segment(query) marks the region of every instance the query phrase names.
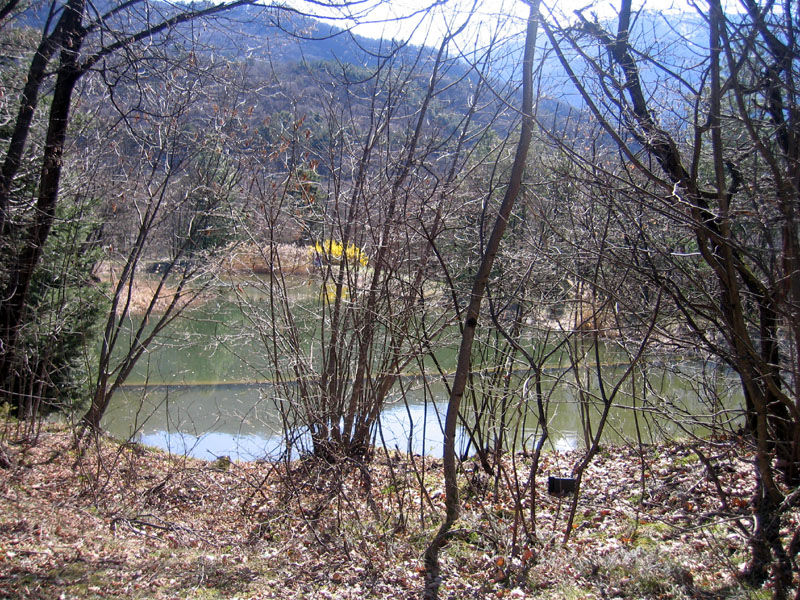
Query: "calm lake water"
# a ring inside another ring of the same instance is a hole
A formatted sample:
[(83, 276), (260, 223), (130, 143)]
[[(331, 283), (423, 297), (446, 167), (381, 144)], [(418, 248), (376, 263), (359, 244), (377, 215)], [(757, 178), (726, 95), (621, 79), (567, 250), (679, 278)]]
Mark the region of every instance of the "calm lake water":
[[(104, 420), (104, 427), (119, 438), (129, 438), (179, 454), (209, 459), (224, 455), (240, 460), (278, 457), (284, 450), (282, 406), (265, 362), (262, 341), (250, 332), (248, 322), (235, 304), (225, 302), (196, 311), (179, 323), (170, 335), (142, 359), (125, 387), (115, 395)], [(617, 397), (604, 438), (610, 442), (636, 441), (638, 435), (646, 442), (690, 432), (708, 434), (708, 425), (734, 427), (742, 400), (735, 380), (725, 371), (676, 357), (662, 358), (649, 368), (647, 393), (642, 394), (643, 378), (638, 376), (635, 385), (637, 410), (631, 410), (630, 385)], [(397, 384), (382, 414), (374, 443), (419, 454), (442, 455), (442, 427), (447, 405), (447, 390), (441, 382), (424, 387), (418, 374), (403, 378), (402, 392)], [(598, 403), (581, 401), (571, 374), (554, 383), (565, 371), (564, 356), (549, 362), (544, 386), (549, 399), (548, 418), (550, 448), (567, 449), (582, 445), (584, 438), (581, 422), (598, 421)], [(509, 420), (513, 425), (510, 435), (516, 448), (532, 447), (541, 432), (536, 425), (536, 408), (527, 372), (518, 368), (510, 384)], [(604, 379), (612, 385), (626, 367), (610, 350), (604, 350), (608, 364), (603, 370)], [(464, 399), (466, 422), (473, 423), (469, 408), (481, 404), (485, 390), (479, 385), (476, 395)], [(459, 431), (458, 445), (463, 453), (473, 449), (463, 427)], [(453, 362), (454, 349), (444, 350), (444, 361)], [(719, 394), (726, 409), (709, 397)], [(698, 416), (705, 426), (692, 422), (688, 415)], [(293, 434), (303, 443), (303, 431), (295, 430)], [(589, 371), (583, 377), (594, 382), (596, 375)]]

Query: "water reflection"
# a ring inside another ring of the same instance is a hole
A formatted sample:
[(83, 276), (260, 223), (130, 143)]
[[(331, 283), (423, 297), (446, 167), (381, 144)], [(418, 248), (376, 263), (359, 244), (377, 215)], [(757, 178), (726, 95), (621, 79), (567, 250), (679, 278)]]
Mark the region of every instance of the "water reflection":
[[(117, 437), (136, 440), (174, 453), (208, 459), (224, 455), (240, 460), (276, 458), (286, 450), (285, 430), (292, 434), (292, 458), (309, 449), (310, 443), (303, 430), (284, 420), (292, 411), (269, 381), (271, 372), (264, 356), (263, 341), (247, 325), (240, 310), (230, 302), (196, 311), (175, 325), (170, 337), (164, 337), (159, 348), (153, 347), (128, 380), (134, 384), (117, 391), (102, 425)], [(736, 427), (742, 401), (738, 383), (723, 368), (670, 356), (660, 356), (638, 371), (635, 386), (626, 382), (615, 399), (604, 436), (607, 442), (620, 443), (639, 439), (645, 443), (677, 435), (706, 435), (712, 427)], [(417, 454), (441, 455), (447, 392), (442, 382), (422, 386), (422, 378), (408, 376), (401, 391), (395, 391), (386, 404), (374, 440), (375, 445)], [(573, 375), (562, 376), (569, 362), (564, 355), (555, 354), (547, 365), (542, 389), (548, 403), (549, 449), (571, 449), (585, 443), (584, 424), (597, 422), (601, 403), (597, 399), (597, 372), (585, 368), (580, 383)], [(500, 396), (508, 394), (509, 447), (530, 449), (542, 433), (538, 425), (535, 399), (531, 397), (530, 373), (520, 368), (510, 386), (504, 387), (504, 380), (478, 375), (472, 379), (474, 394), (463, 401), (468, 428), (488, 397), (496, 404)], [(607, 391), (626, 373), (626, 356), (603, 344), (600, 352)], [(444, 344), (437, 360), (444, 370), (455, 368), (455, 347)], [(457, 447), (461, 455), (475, 450), (464, 425), (458, 429)], [(484, 418), (497, 417), (497, 407), (484, 410)], [(414, 368), (431, 368), (426, 364)]]
[[(282, 427), (285, 412), (273, 395), (274, 389), (266, 384), (216, 384), (218, 385), (133, 386), (122, 388), (106, 415), (105, 426), (116, 437), (134, 439), (176, 454), (208, 459), (226, 455), (235, 460), (276, 459), (287, 449)], [(440, 385), (426, 390), (406, 389), (403, 398), (397, 392), (383, 412), (373, 441), (378, 446), (403, 452), (441, 456), (443, 444), (443, 429), (447, 405), (445, 387)], [(566, 389), (552, 393), (548, 415), (549, 449), (564, 450), (577, 447), (582, 442), (576, 424), (580, 423), (580, 408)], [(532, 448), (541, 433), (531, 405), (518, 398), (508, 416), (515, 448)], [(618, 405), (612, 412), (606, 438), (616, 442), (633, 437), (635, 425), (630, 409)], [(644, 413), (639, 419), (647, 441), (661, 435), (671, 435), (678, 432), (675, 424), (664, 422), (653, 428), (647, 427), (648, 417)], [(290, 428), (292, 459), (311, 449), (309, 436), (301, 430)], [(457, 449), (460, 454), (472, 454), (475, 447), (462, 425), (457, 431)]]
[[(217, 385), (129, 387), (123, 389), (106, 416), (105, 427), (114, 435), (121, 438), (133, 438), (143, 443), (177, 454), (209, 459), (224, 455), (238, 460), (277, 459), (286, 451), (286, 442), (280, 425), (283, 421), (281, 408), (269, 394), (271, 390), (263, 385)], [(375, 443), (390, 449), (417, 454), (441, 454), (446, 401), (426, 402), (413, 400), (409, 403), (393, 402), (383, 411), (375, 436)], [(292, 429), (292, 458), (296, 458), (301, 452), (310, 450), (310, 437), (302, 430)], [(463, 428), (458, 428), (457, 445), (462, 452), (467, 451), (467, 439)]]

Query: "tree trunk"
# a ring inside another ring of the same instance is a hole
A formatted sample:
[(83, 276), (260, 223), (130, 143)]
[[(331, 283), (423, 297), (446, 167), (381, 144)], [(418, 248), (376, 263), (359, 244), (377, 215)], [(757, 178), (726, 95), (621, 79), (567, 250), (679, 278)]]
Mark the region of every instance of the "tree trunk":
[(532, 136), (533, 120), (533, 64), (539, 17), (539, 0), (530, 3), (522, 70), (523, 77), (522, 112), (522, 126), (508, 186), (472, 286), (470, 300), (462, 325), (462, 337), (445, 422), (443, 464), (445, 483), (445, 519), (425, 552), (425, 588), (423, 594), (424, 599), (438, 599), (438, 590), (441, 583), (438, 555), (459, 515), (460, 505), (458, 490), (455, 445), (456, 430), (461, 402), (471, 368), (471, 352), (480, 314), (480, 307), (496, 255), (513, 207), (520, 191)]
[[(0, 370), (13, 378), (17, 369), (19, 333), (25, 316), (31, 282), (54, 221), (63, 162), (63, 152), (68, 124), (73, 90), (82, 73), (77, 65), (78, 53), (82, 44), (81, 21), (84, 8), (83, 0), (73, 0), (67, 6), (57, 28), (63, 29), (64, 38), (49, 117), (36, 208), (32, 223), (23, 231), (20, 242), (23, 246), (17, 251), (10, 247), (9, 268), (9, 281), (3, 296), (5, 300), (0, 307), (0, 325), (2, 329), (2, 341), (5, 352), (0, 360)], [(7, 166), (12, 175), (19, 166), (10, 149), (4, 169), (0, 201), (7, 199), (7, 191), (10, 187), (10, 180), (5, 180)], [(35, 77), (34, 66), (37, 70), (41, 57), (38, 53), (34, 59), (26, 91)], [(22, 107), (19, 119), (32, 118)], [(21, 142), (22, 146), (30, 124), (22, 128), (25, 134)], [(16, 396), (11, 404), (19, 404), (21, 397)], [(8, 385), (7, 390), (14, 392), (15, 385)], [(0, 202), (0, 209), (4, 212), (5, 208)], [(39, 92), (37, 84), (34, 96)]]

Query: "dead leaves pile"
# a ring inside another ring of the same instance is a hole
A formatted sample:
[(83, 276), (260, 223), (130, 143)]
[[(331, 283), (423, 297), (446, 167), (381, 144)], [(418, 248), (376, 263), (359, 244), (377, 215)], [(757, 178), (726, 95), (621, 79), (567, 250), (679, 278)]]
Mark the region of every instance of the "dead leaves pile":
[[(12, 467), (0, 470), (0, 598), (419, 598), (423, 583), (422, 552), (439, 523), (444, 504), (440, 461), (379, 453), (369, 465), (300, 461), (290, 464), (236, 463), (224, 470), (204, 462), (104, 440), (79, 456), (66, 429), (48, 428), (34, 447), (7, 445)], [(728, 441), (695, 448), (680, 444), (642, 448), (608, 448), (597, 456), (585, 475), (568, 542), (563, 543), (572, 498), (547, 495), (547, 475), (569, 473), (580, 457), (579, 452), (544, 455), (533, 491), (528, 485), (530, 459), (518, 455), (506, 457), (492, 477), (470, 462), (464, 465), (462, 480), (462, 517), (442, 556), (442, 598), (661, 598), (746, 597), (735, 576), (748, 556), (743, 527), (750, 527), (751, 460), (739, 443)], [(787, 536), (800, 522), (796, 513), (785, 523)]]

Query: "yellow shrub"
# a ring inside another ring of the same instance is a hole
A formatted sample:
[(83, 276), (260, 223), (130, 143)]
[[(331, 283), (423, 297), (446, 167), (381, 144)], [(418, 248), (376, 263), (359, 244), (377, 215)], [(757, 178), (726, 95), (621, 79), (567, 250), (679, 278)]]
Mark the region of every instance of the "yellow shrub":
[(316, 255), (321, 264), (339, 264), (343, 258), (348, 263), (352, 265), (357, 263), (362, 266), (366, 266), (368, 262), (368, 258), (365, 252), (359, 247), (351, 243), (345, 248), (341, 242), (335, 240), (327, 239), (322, 242), (318, 241), (308, 249)]

